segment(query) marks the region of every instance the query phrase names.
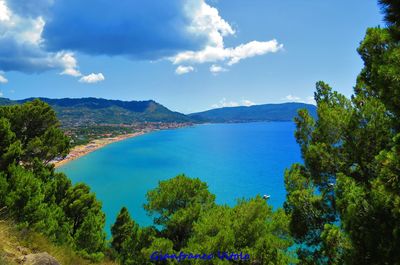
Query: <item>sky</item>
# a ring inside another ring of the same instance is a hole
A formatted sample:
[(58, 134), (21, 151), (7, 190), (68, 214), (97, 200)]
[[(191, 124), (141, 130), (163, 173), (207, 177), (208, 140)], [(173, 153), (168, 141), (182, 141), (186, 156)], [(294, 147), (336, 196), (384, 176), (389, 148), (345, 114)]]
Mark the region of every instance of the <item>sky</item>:
[(96, 97), (125, 100), (155, 100), (173, 110), (188, 113), (219, 107), (287, 102), (311, 102), (316, 82), (321, 79), (346, 96), (351, 96), (357, 75), (363, 66), (356, 50), (368, 27), (383, 25), (380, 10), (376, 0), (161, 0), (143, 1), (135, 0), (0, 0), (0, 96), (15, 99), (34, 97), (65, 98)]

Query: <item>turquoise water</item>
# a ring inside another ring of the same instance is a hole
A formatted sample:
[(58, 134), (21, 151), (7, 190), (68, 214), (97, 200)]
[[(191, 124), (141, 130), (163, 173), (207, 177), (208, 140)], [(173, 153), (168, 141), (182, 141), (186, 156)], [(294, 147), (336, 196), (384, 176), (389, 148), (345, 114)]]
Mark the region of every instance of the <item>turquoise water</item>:
[(295, 127), (293, 122), (267, 122), (263, 123), (219, 124), (200, 125), (188, 128), (160, 131), (114, 143), (61, 167), (59, 171), (65, 172), (74, 182), (84, 182), (89, 185), (103, 203), (103, 208), (107, 217), (107, 233), (122, 206), (126, 206), (135, 220), (142, 225), (151, 225), (151, 218), (147, 216), (142, 206), (145, 202), (145, 195), (147, 191), (156, 187), (159, 180), (164, 180), (183, 173), (191, 177), (197, 177), (208, 183), (210, 191), (216, 195), (218, 203), (234, 205), (237, 198), (248, 198), (265, 194), (271, 195), (269, 203), (276, 207), (281, 207), (285, 197), (285, 192), (283, 180), (284, 169), (289, 167), (292, 163), (301, 161), (300, 150), (294, 139), (294, 133)]

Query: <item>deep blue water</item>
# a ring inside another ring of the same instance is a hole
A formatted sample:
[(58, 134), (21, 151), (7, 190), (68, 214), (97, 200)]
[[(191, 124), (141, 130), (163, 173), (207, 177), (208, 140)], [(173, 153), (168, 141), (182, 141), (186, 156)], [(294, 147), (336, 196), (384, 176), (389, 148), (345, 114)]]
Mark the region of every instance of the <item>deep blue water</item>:
[(191, 177), (197, 177), (208, 183), (210, 191), (216, 195), (217, 203), (234, 205), (237, 198), (248, 198), (265, 194), (271, 195), (269, 203), (275, 207), (281, 207), (285, 197), (283, 171), (293, 163), (301, 161), (300, 150), (294, 139), (294, 133), (295, 127), (293, 122), (266, 122), (264, 123), (220, 124), (200, 125), (182, 129), (159, 131), (111, 144), (77, 160), (71, 162), (59, 169), (70, 177), (74, 183), (81, 182), (88, 184), (102, 202), (107, 218), (107, 234), (121, 207), (126, 206), (135, 220), (141, 225), (151, 225), (151, 218), (147, 216), (142, 206), (145, 202), (145, 195), (147, 191), (156, 187), (159, 180), (164, 180), (183, 173)]

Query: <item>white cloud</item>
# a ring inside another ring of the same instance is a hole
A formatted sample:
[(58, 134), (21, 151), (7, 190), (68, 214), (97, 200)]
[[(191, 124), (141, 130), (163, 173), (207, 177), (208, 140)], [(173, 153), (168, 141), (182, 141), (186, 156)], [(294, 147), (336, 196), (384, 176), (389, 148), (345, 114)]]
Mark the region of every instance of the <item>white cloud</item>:
[(65, 53), (61, 53), (57, 55), (62, 63), (63, 65), (64, 71), (60, 73), (62, 74), (60, 75), (68, 75), (76, 77), (82, 76), (82, 75), (78, 69), (77, 70), (78, 66), (76, 58), (75, 58), (73, 53), (69, 52)]
[(91, 74), (84, 76), (82, 76), (79, 80), (79, 82), (86, 83), (95, 83), (100, 82), (105, 80), (105, 78), (103, 74), (101, 73), (96, 73), (98, 74), (92, 73)]
[[(70, 21), (74, 21), (76, 8), (81, 5), (81, 1), (51, 0), (23, 1), (17, 0), (0, 0), (0, 70), (7, 71), (18, 71), (28, 73), (38, 73), (49, 70), (55, 69), (60, 71), (62, 75), (78, 76), (80, 81), (86, 80), (84, 73), (80, 72), (77, 60), (73, 52), (79, 52), (97, 55), (107, 54), (128, 56), (132, 58), (151, 58), (152, 60), (167, 59), (177, 66), (176, 74), (184, 74), (194, 71), (194, 65), (203, 63), (220, 64), (210, 67), (210, 71), (214, 74), (225, 71), (229, 67), (244, 59), (276, 52), (282, 49), (283, 45), (274, 39), (267, 41), (259, 41), (255, 40), (232, 47), (225, 47), (224, 38), (237, 34), (230, 23), (222, 18), (217, 8), (213, 7), (202, 0), (180, 1), (171, 1), (171, 7), (176, 8), (167, 12), (167, 22), (156, 28), (150, 23), (143, 23), (143, 30), (129, 31), (125, 34), (117, 34), (123, 44), (126, 39), (129, 45), (115, 46), (106, 41), (116, 42), (113, 31), (105, 33), (104, 28), (108, 29), (110, 24), (107, 19), (100, 23), (93, 28), (94, 35), (90, 34), (84, 34), (85, 29), (93, 27), (92, 21), (86, 19), (79, 29), (72, 29), (70, 33), (64, 31)], [(137, 20), (129, 20), (130, 17), (137, 17), (126, 13), (126, 6), (117, 4), (111, 17), (117, 26), (124, 22), (137, 24)], [(147, 12), (152, 9), (152, 4), (146, 4), (144, 10), (137, 11), (139, 22), (148, 16)], [(164, 24), (176, 29), (175, 34), (165, 35)], [(92, 9), (89, 17), (101, 18), (101, 14)], [(104, 46), (97, 42), (95, 36), (104, 36)], [(154, 51), (146, 46), (153, 46), (155, 40), (160, 40)], [(107, 7), (113, 7), (110, 1), (103, 1), (102, 6)], [(175, 44), (175, 38), (178, 47), (165, 47), (163, 43)], [(136, 1), (131, 1), (132, 7), (143, 5)], [(154, 4), (158, 7), (169, 7), (169, 4)], [(149, 25), (149, 31), (155, 28), (155, 32), (147, 31)], [(65, 12), (66, 17), (59, 16)], [(139, 34), (146, 31), (150, 34)], [(139, 42), (138, 49), (134, 44)], [(171, 22), (168, 17), (174, 17)], [(56, 18), (63, 18), (58, 21)], [(169, 13), (178, 12), (179, 14)]]
[(269, 53), (274, 53), (282, 49), (283, 45), (278, 43), (277, 40), (273, 39), (274, 40), (264, 42), (254, 41), (244, 44), (240, 45), (233, 49), (230, 49), (230, 61), (229, 59), (228, 65), (232, 65), (238, 63), (240, 60), (260, 55), (263, 55)]
[(7, 21), (11, 20), (10, 19), (10, 11), (7, 6), (5, 2), (6, 1), (0, 1), (0, 22)]
[[(62, 50), (55, 52), (50, 52), (45, 50), (43, 44), (44, 40), (42, 37), (43, 31), (46, 24), (44, 17), (40, 15), (29, 15), (23, 16), (24, 12), (16, 13), (9, 7), (16, 7), (20, 5), (16, 3), (12, 6), (12, 2), (0, 0), (0, 71), (17, 71), (29, 73), (37, 73), (53, 69), (61, 70), (61, 75), (68, 75), (76, 77), (83, 76), (78, 69), (78, 63), (72, 52)], [(8, 82), (3, 75), (0, 82), (1, 83)], [(36, 3), (32, 4), (26, 4), (30, 8), (34, 8)], [(22, 5), (25, 3), (19, 3)]]
[[(274, 39), (267, 41), (256, 41), (256, 40), (233, 47), (225, 47), (224, 42), (224, 37), (235, 35), (235, 31), (230, 24), (221, 17), (217, 9), (208, 5), (204, 0), (199, 1), (190, 1), (186, 6), (189, 18), (193, 20), (187, 31), (191, 33), (206, 37), (208, 40), (205, 47), (197, 51), (191, 50), (181, 52), (168, 59), (174, 64), (197, 64), (222, 62), (229, 66), (235, 64), (244, 59), (269, 53), (276, 53), (284, 47)], [(214, 74), (225, 68), (218, 68), (211, 65), (210, 71)], [(213, 69), (217, 71), (212, 71)]]
[(186, 74), (195, 70), (194, 69), (192, 66), (183, 66), (181, 65), (177, 67), (175, 71), (176, 74), (181, 75)]
[(209, 69), (211, 73), (215, 74), (215, 75), (219, 73), (228, 71), (229, 70), (225, 68), (218, 65), (212, 64), (214, 65), (211, 65)]
[(316, 104), (313, 96), (309, 96), (304, 99), (300, 97), (289, 94), (285, 97), (280, 100), (292, 102), (295, 102), (311, 104), (315, 105)]
[(249, 100), (241, 100), (240, 102), (232, 101), (227, 101), (226, 98), (222, 98), (217, 104), (213, 104), (212, 107), (213, 108), (233, 107), (244, 106), (250, 106), (255, 105), (255, 103)]
[(239, 62), (240, 60), (252, 57), (269, 53), (274, 53), (282, 49), (283, 45), (278, 43), (276, 39), (264, 42), (254, 41), (244, 44), (238, 46), (234, 48), (228, 48), (209, 46), (205, 47), (203, 50), (197, 51), (189, 51), (181, 52), (171, 59), (174, 64), (187, 63), (210, 63), (220, 61), (229, 61), (226, 63), (230, 66)]
[(231, 26), (219, 15), (219, 11), (215, 8), (207, 4), (204, 0), (198, 1), (188, 1), (185, 6), (186, 11), (188, 15), (192, 20), (191, 24), (189, 25), (187, 29), (191, 34), (196, 35), (205, 36), (208, 40), (207, 45), (218, 47), (223, 47), (223, 37), (226, 36), (235, 34), (235, 32)]
[(3, 97), (3, 93), (4, 92), (0, 91), (0, 97)]
[(0, 72), (0, 84), (3, 84), (8, 83), (8, 79), (4, 76), (2, 72)]

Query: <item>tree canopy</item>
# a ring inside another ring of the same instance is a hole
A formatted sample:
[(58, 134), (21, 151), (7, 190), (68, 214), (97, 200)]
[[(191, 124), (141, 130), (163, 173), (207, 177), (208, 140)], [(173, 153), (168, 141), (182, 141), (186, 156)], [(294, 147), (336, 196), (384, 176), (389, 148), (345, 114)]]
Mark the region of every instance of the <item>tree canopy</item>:
[(105, 217), (101, 209), (101, 204), (90, 191), (89, 187), (84, 184), (72, 185), (70, 180), (63, 173), (56, 173), (50, 161), (56, 158), (63, 158), (69, 152), (69, 138), (64, 135), (54, 111), (50, 106), (38, 99), (19, 105), (0, 107), (0, 207), (6, 207), (7, 213), (20, 227), (40, 232), (56, 243), (69, 245), (89, 258), (100, 259), (105, 246), (105, 235), (104, 230)]
[(296, 139), (300, 146), (304, 164), (296, 164), (286, 171), (285, 180), (287, 195), (285, 206), (286, 213), (290, 216), (290, 227), (291, 233), (299, 247), (297, 252), (301, 264), (400, 264), (400, 192), (400, 165), (399, 161), (400, 153), (400, 100), (400, 62), (399, 29), (400, 7), (398, 1), (380, 1), (388, 24), (387, 28), (369, 28), (358, 50), (365, 64), (358, 77), (354, 95), (348, 99), (323, 82), (318, 82), (316, 86), (315, 98), (317, 105), (317, 119), (313, 119), (305, 110), (301, 111), (295, 121), (297, 126)]

